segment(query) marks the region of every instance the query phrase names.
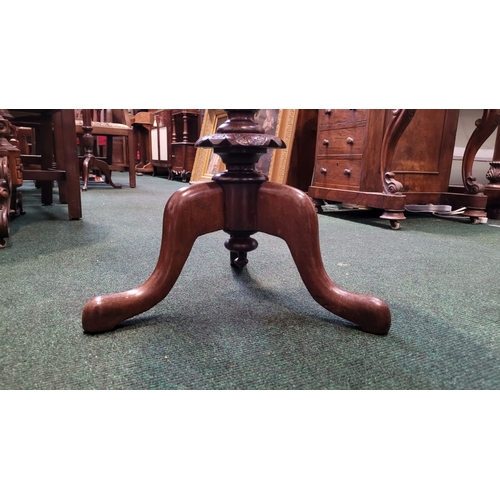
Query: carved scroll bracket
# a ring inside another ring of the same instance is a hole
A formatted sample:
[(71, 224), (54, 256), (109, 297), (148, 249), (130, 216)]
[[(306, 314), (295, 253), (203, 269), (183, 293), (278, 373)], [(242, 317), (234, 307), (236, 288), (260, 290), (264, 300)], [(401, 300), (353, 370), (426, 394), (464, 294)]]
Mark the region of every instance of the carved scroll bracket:
[(500, 188), (500, 162), (490, 162), (490, 167), (487, 173), (486, 172), (486, 177), (489, 182), (491, 186), (497, 186), (497, 184)]
[[(499, 127), (497, 126), (496, 138), (495, 143), (493, 155), (492, 162), (490, 162), (490, 168), (486, 174), (486, 177), (489, 182), (490, 183), (488, 187), (493, 187), (500, 188), (500, 138)], [(500, 111), (497, 109), (497, 118), (500, 116)], [(500, 123), (500, 118), (499, 117), (498, 122)]]
[(381, 156), (381, 165), (382, 185), (386, 194), (401, 195), (404, 188), (401, 182), (394, 179), (395, 174), (390, 171), (394, 154), (395, 148), (401, 136), (404, 132), (413, 118), (416, 110), (412, 109), (396, 109), (391, 112), (390, 122), (385, 131), (382, 143)]
[(1, 156), (0, 159), (0, 248), (4, 248), (6, 246), (6, 242), (5, 238), (8, 238), (10, 233), (9, 226), (9, 216), (12, 188), (10, 169), (8, 163), (8, 156)]
[(6, 247), (6, 239), (10, 234), (9, 223), (11, 212), (13, 189), (22, 184), (22, 167), (20, 159), (20, 151), (15, 145), (15, 140), (16, 128), (0, 113), (0, 248)]

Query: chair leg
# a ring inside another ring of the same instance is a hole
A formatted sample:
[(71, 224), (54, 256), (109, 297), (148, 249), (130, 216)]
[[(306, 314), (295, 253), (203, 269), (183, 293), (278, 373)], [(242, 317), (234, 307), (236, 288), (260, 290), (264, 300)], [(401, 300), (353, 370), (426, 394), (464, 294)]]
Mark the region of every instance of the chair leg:
[(129, 179), (129, 184), (131, 188), (136, 188), (136, 171), (135, 166), (134, 149), (134, 134), (132, 129), (128, 135), (126, 141), (127, 141), (128, 157)]
[(95, 297), (87, 302), (82, 313), (82, 327), (87, 332), (96, 333), (112, 330), (123, 321), (148, 310), (165, 298), (175, 283), (188, 257), (195, 240), (202, 235), (223, 229), (224, 223), (223, 198), (222, 189), (214, 183), (201, 183), (179, 190), (171, 196), (166, 205), (163, 218), (163, 231), (159, 258), (152, 274), (142, 285), (128, 291)]
[[(52, 122), (52, 117), (47, 114), (43, 114), (41, 119), (39, 139), (41, 158), (41, 166), (42, 170), (48, 170), (52, 168), (54, 147), (53, 141)], [(41, 190), (41, 199), (42, 205), (52, 205), (53, 201), (53, 180), (45, 180), (43, 181), (39, 181), (39, 185)]]
[(64, 109), (54, 114), (53, 118), (56, 158), (61, 168), (65, 170), (66, 176), (65, 185), (59, 187), (60, 191), (60, 199), (61, 203), (67, 203), (68, 207), (68, 217), (71, 221), (81, 219), (82, 215), (79, 166), (76, 141), (76, 129), (74, 115), (74, 110), (68, 109)]

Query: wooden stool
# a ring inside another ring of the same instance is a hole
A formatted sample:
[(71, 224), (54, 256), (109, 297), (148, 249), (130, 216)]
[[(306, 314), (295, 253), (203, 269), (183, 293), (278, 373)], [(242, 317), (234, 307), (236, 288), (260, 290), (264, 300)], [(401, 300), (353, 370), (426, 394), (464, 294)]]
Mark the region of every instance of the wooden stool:
[(112, 330), (121, 322), (153, 307), (167, 295), (176, 281), (196, 239), (202, 235), (223, 229), (230, 237), (224, 244), (230, 252), (230, 263), (238, 270), (247, 264), (247, 253), (257, 247), (257, 241), (250, 236), (259, 231), (282, 238), (288, 245), (303, 282), (314, 299), (329, 311), (357, 324), (366, 332), (377, 334), (388, 333), (391, 322), (391, 313), (386, 303), (375, 297), (347, 292), (331, 281), (325, 270), (320, 253), (318, 219), (314, 205), (305, 193), (289, 186), (268, 181), (267, 177), (255, 170), (255, 164), (268, 148), (285, 148), (284, 143), (278, 138), (267, 134), (252, 118), (257, 110), (227, 110), (228, 118), (213, 135), (200, 138), (195, 147), (213, 148), (227, 166), (227, 170), (215, 175), (211, 182), (192, 185), (179, 190), (170, 198), (165, 207), (160, 255), (155, 270), (145, 283), (132, 290), (93, 298), (85, 305), (82, 316), (82, 325), (86, 332), (102, 332)]

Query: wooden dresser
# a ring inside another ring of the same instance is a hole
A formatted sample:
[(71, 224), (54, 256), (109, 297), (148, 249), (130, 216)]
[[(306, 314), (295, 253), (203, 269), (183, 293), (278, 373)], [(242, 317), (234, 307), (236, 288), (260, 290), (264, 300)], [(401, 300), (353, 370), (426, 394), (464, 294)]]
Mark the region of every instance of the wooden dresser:
[[(464, 206), (481, 211), (486, 200), (448, 193), (448, 187), (453, 158), (453, 151), (460, 110), (399, 110), (327, 109), (319, 110), (315, 160), (312, 182), (307, 192), (320, 207), (326, 201), (346, 203), (385, 210), (380, 218), (389, 220), (393, 228), (399, 228), (399, 221), (404, 220), (405, 206), (411, 204), (448, 204), (455, 208)], [(480, 214), (470, 211), (471, 216)]]

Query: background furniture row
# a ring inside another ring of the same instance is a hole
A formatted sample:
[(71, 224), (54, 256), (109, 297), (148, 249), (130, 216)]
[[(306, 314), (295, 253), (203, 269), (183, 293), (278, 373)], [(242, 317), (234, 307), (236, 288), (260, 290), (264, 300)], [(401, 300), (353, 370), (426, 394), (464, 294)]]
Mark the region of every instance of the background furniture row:
[[(84, 191), (87, 187), (89, 172), (94, 171), (104, 174), (106, 181), (114, 187), (120, 187), (111, 181), (111, 169), (120, 170), (129, 169), (130, 187), (135, 187), (136, 179), (134, 153), (135, 149), (134, 132), (128, 110), (109, 110), (109, 115), (99, 114), (99, 110), (49, 110), (11, 109), (0, 111), (0, 246), (5, 246), (10, 231), (9, 224), (13, 216), (23, 214), (21, 194), (18, 189), (26, 181), (33, 180), (40, 189), (42, 205), (49, 205), (53, 204), (53, 191), (56, 182), (59, 198), (59, 202), (68, 206), (68, 219), (75, 220), (82, 218), (81, 193), (81, 180)], [(99, 144), (99, 137), (105, 138), (105, 145)], [(100, 152), (105, 154), (104, 158), (96, 157)], [(101, 119), (115, 120), (108, 122), (98, 121)]]
[(189, 182), (191, 175), (196, 153), (194, 145), (200, 134), (203, 115), (202, 110), (190, 109), (181, 110), (177, 109), (168, 110), (164, 109), (152, 111), (151, 140), (151, 166), (149, 170), (156, 174), (166, 173), (169, 179), (179, 178), (184, 182)]
[[(270, 115), (275, 123), (271, 132), (283, 138), (288, 145), (286, 152), (279, 150), (269, 153), (268, 165), (262, 165), (264, 158), (260, 158), (258, 167), (273, 180), (296, 187), (308, 193), (315, 200), (319, 211), (325, 202), (347, 203), (356, 206), (382, 209), (382, 219), (387, 219), (393, 228), (398, 228), (408, 205), (450, 205), (454, 209), (465, 207), (464, 213), (473, 222), (478, 222), (484, 217), (497, 218), (499, 213), (499, 175), (500, 139), (498, 139), (485, 186), (477, 181), (471, 172), (476, 154), (485, 139), (498, 128), (498, 110), (485, 110), (482, 118), (476, 121), (476, 130), (468, 137), (464, 156), (460, 158), (463, 182), (461, 186), (449, 185), (456, 151), (457, 128), (461, 114), (460, 110), (381, 110), (261, 110), (256, 120), (262, 125)], [(213, 152), (197, 151), (190, 182), (208, 181), (225, 167)], [(170, 119), (169, 110), (162, 110), (155, 115), (159, 126), (153, 141), (159, 157), (158, 166), (168, 164), (167, 149)], [(225, 117), (223, 110), (205, 110), (200, 136), (212, 133)]]
[(475, 220), (485, 215), (487, 197), (468, 193), (450, 192), (449, 184), (455, 140), (460, 110), (348, 110), (326, 109), (319, 112), (314, 173), (308, 193), (320, 206), (325, 200), (348, 203), (366, 207), (384, 209), (381, 218), (389, 220), (392, 227), (398, 228), (400, 221), (405, 219), (404, 213), (406, 205), (419, 204), (450, 205), (454, 208), (468, 207), (464, 214)]

